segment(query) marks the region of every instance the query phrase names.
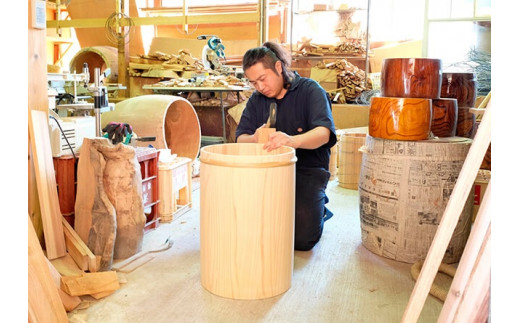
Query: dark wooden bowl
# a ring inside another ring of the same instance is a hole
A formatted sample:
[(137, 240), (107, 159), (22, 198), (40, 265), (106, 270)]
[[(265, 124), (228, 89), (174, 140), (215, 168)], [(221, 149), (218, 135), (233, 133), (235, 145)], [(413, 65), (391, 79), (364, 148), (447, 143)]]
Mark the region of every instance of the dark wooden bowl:
[(439, 99), (432, 99), (432, 116), (431, 131), (435, 136), (440, 137), (451, 137), (456, 136), (457, 123), (458, 117), (458, 107), (456, 99), (448, 98), (441, 98)]
[(410, 98), (372, 97), (369, 115), (369, 135), (373, 137), (396, 140), (408, 140), (408, 141), (428, 139), (431, 125), (432, 108), (430, 99)]
[(421, 58), (390, 58), (383, 60), (381, 74), (381, 97), (388, 97), (413, 98), (440, 98), (440, 93), (442, 77), (441, 63), (441, 59)]
[(458, 73), (442, 73), (441, 97), (446, 98), (453, 98), (457, 99), (458, 107), (474, 107), (476, 99), (477, 82), (475, 73), (467, 72), (462, 72)]
[(462, 107), (458, 106), (458, 116), (457, 125), (456, 136), (470, 138), (474, 138), (476, 130), (476, 115), (471, 112), (469, 107)]

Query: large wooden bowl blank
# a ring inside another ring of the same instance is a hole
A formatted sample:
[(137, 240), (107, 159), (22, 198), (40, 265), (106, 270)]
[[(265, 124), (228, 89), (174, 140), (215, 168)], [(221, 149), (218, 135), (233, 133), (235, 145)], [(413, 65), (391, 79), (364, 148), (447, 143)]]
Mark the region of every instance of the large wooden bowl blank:
[(476, 77), (475, 73), (469, 73), (471, 72), (463, 73), (442, 73), (441, 98), (453, 98), (457, 99), (458, 107), (474, 107), (476, 99), (476, 92), (477, 84)]
[(457, 123), (458, 117), (458, 107), (456, 99), (446, 98), (442, 98), (440, 99), (432, 99), (432, 116), (431, 131), (435, 136), (440, 137), (451, 137), (456, 136)]
[(441, 59), (421, 58), (391, 58), (383, 60), (381, 75), (381, 97), (426, 98), (440, 98), (440, 93), (442, 76), (441, 63)]
[(369, 135), (374, 137), (386, 139), (399, 140), (423, 140), (428, 139), (430, 130), (432, 113), (431, 99), (407, 98), (372, 97), (369, 115)]

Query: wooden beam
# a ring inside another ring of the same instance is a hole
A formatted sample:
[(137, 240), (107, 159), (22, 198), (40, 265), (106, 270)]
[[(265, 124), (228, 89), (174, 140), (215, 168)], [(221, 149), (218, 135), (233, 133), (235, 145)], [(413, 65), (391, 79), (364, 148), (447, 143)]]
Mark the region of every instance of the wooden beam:
[(61, 222), (62, 217), (60, 209), (57, 191), (56, 180), (52, 157), (52, 152), (48, 127), (48, 119), (47, 112), (34, 110), (31, 110), (29, 116), (29, 125), (31, 148), (34, 159), (39, 200), (41, 209), (47, 256), (50, 259), (62, 257), (66, 254), (66, 249), (63, 228)]
[(402, 322), (417, 322), (432, 284), (455, 228), (469, 193), (471, 190), (478, 171), (491, 140), (491, 102), (490, 102), (474, 139), (449, 200), (425, 260), (425, 262), (414, 288), (402, 318)]
[[(185, 20), (182, 16), (160, 17), (131, 17), (131, 20), (135, 26), (150, 25), (181, 25), (185, 23), (192, 24), (232, 23), (258, 22), (258, 14), (255, 12), (251, 13), (231, 13), (209, 14), (192, 14), (187, 16)], [(52, 20), (47, 21), (47, 28), (54, 28), (58, 27), (63, 28), (94, 28), (105, 27), (106, 19), (104, 18), (91, 18), (87, 19), (83, 19), (61, 20), (60, 21)], [(121, 25), (126, 26), (127, 24), (126, 20), (122, 20)]]
[(80, 269), (84, 271), (97, 272), (98, 268), (96, 260), (96, 257), (75, 231), (70, 225), (65, 218), (62, 217), (62, 222), (64, 230), (66, 244), (68, 252), (74, 260)]

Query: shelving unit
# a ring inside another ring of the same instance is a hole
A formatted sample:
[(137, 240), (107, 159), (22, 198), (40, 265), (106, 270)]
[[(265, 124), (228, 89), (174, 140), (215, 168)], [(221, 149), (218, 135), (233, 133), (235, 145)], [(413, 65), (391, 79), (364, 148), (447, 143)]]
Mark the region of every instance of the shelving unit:
[[(304, 2), (292, 0), (290, 8), (290, 29), (289, 33), (291, 54), (294, 61), (306, 60), (311, 62), (311, 65), (315, 65), (317, 61), (330, 61), (338, 59), (346, 59), (353, 62), (364, 60), (364, 67), (357, 66), (365, 71), (365, 83), (367, 82), (369, 67), (369, 25), (371, 0), (366, 0), (365, 6), (345, 9), (331, 9), (327, 7), (318, 7), (314, 4), (314, 10), (302, 10), (299, 3), (308, 4)], [(353, 42), (357, 42), (365, 46), (363, 55), (352, 55), (345, 51), (345, 55), (341, 54), (331, 54), (300, 56), (295, 55), (295, 47), (302, 41), (302, 37), (307, 37), (312, 36), (307, 41), (313, 44), (324, 44), (337, 46), (343, 43)], [(346, 16), (359, 18), (358, 22), (354, 21), (347, 25), (347, 29), (349, 25), (353, 25), (353, 30), (345, 30), (337, 32), (341, 27), (342, 20)], [(330, 18), (335, 16), (337, 22)], [(320, 26), (312, 28), (318, 24), (318, 21)], [(315, 34), (320, 38), (314, 38)]]

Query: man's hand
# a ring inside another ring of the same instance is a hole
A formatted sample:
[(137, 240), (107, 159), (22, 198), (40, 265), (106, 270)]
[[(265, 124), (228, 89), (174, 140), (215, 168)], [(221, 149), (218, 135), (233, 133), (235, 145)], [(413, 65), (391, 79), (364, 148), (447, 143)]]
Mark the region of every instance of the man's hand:
[(319, 126), (311, 130), (301, 134), (293, 136), (290, 136), (283, 132), (278, 131), (274, 133), (269, 135), (269, 141), (262, 147), (268, 151), (271, 151), (285, 145), (297, 149), (297, 148), (308, 149), (315, 149), (327, 143), (330, 135), (330, 131), (327, 127)]
[(265, 128), (268, 126), (264, 123), (263, 125), (256, 129), (254, 134), (252, 135), (243, 134), (238, 137), (237, 139), (237, 143), (258, 143), (259, 137), (259, 130), (257, 129)]
[(295, 148), (298, 148), (293, 136), (290, 136), (283, 132), (279, 131), (273, 133), (269, 135), (269, 141), (264, 144), (263, 149), (267, 150), (269, 152), (282, 146), (287, 146)]

